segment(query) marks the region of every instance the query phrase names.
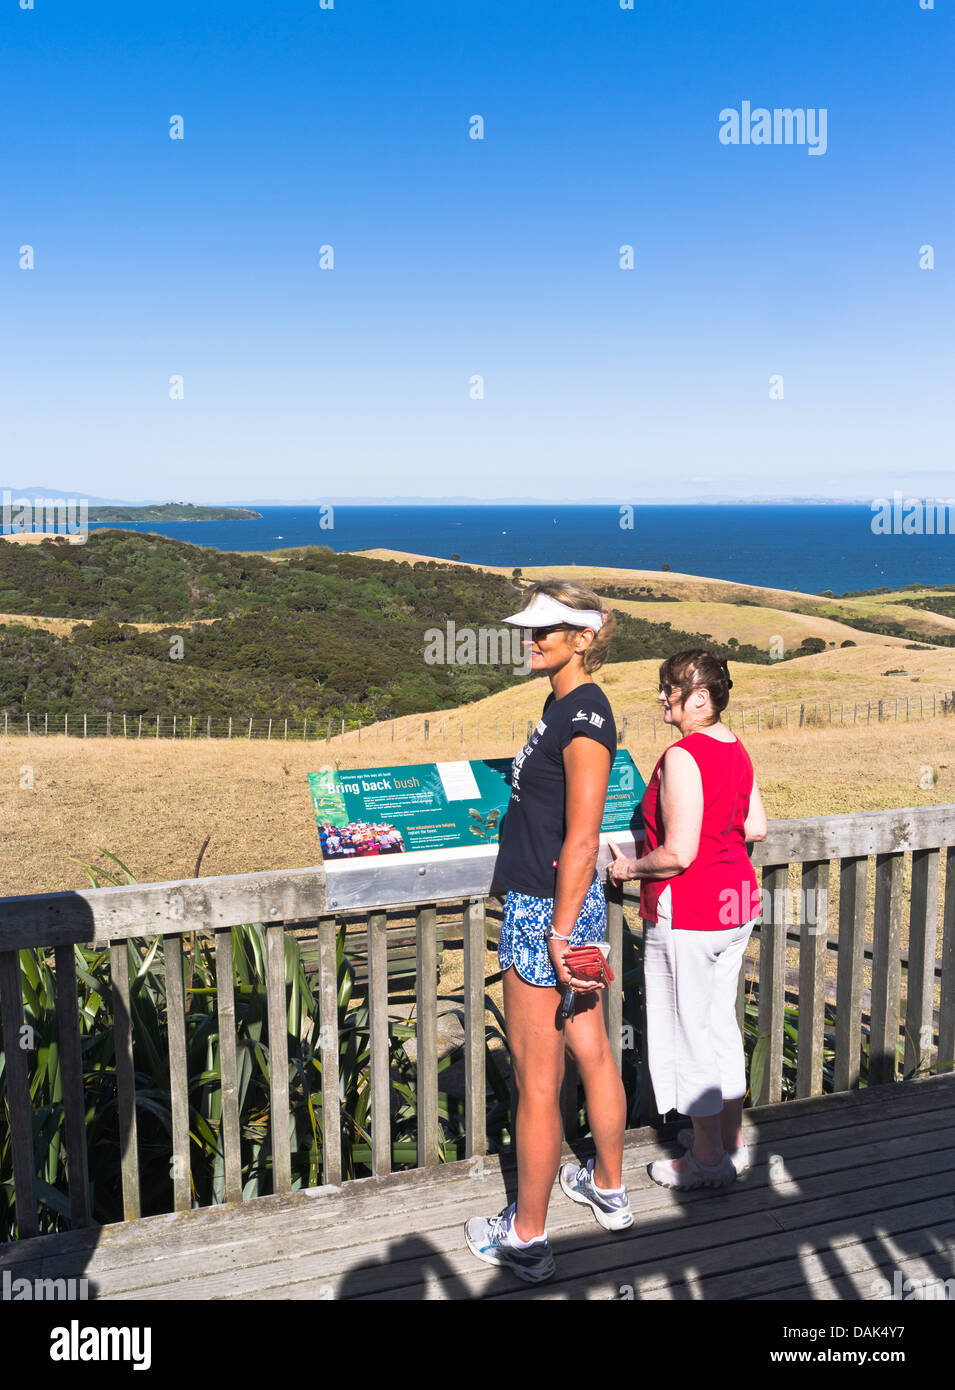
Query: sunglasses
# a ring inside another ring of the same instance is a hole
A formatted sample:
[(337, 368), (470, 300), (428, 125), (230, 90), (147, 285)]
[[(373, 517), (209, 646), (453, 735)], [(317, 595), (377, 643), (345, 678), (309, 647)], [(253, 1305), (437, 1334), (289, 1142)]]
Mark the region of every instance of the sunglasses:
[(542, 638), (559, 631), (579, 631), (568, 624), (557, 624), (545, 627), (538, 627), (529, 629), (529, 630), (534, 641), (538, 641)]
[(679, 693), (679, 687), (663, 681), (659, 686), (659, 692), (665, 694), (668, 699), (671, 697), (674, 692)]

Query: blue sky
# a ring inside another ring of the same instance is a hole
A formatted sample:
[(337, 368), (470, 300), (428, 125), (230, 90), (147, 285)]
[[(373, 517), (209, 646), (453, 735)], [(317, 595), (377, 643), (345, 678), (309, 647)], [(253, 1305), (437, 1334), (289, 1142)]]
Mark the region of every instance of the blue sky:
[[(358, 495), (627, 497), (947, 494), (952, 480), (953, 22), (949, 1), (807, 0), (779, 5), (672, 0), (621, 11), (618, 0), (486, 0), (482, 3), (286, 0), (281, 4), (37, 0), (31, 12), (6, 3), (0, 23), (0, 106), (5, 134), (0, 200), (0, 402), (5, 484), (42, 484), (104, 496), (214, 500)], [(754, 107), (826, 108), (827, 147), (721, 144), (719, 113), (746, 100)], [(919, 269), (919, 247), (935, 246), (935, 269)], [(635, 269), (618, 268), (620, 245), (634, 246)], [(472, 115), (484, 117), (485, 139), (468, 138)], [(171, 116), (184, 118), (184, 140), (168, 139)], [(334, 246), (334, 270), (319, 268), (321, 246)], [(184, 399), (169, 400), (170, 377), (183, 377)], [(782, 374), (784, 399), (770, 400), (770, 377)], [(23, 245), (34, 247), (35, 269), (19, 268)], [(469, 381), (483, 376), (484, 400), (470, 399)]]

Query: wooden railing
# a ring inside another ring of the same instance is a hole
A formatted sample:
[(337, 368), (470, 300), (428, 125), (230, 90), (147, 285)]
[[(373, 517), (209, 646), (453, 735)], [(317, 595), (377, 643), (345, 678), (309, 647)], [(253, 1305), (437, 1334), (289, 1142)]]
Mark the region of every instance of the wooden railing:
[[(266, 939), (269, 1057), (288, 1057), (285, 934), (291, 928), (317, 932), (324, 1185), (342, 1182), (336, 941), (339, 916), (367, 914), (372, 1172), (383, 1175), (392, 1167), (386, 909), (404, 908), (416, 916), (417, 1135), (419, 1167), (439, 1162), (437, 982), (435, 935), (436, 910), (462, 903), (466, 1155), (486, 1154), (485, 997), (486, 898), (492, 887), (495, 845), (432, 857), (420, 852), (302, 869), (0, 899), (0, 1008), (18, 1236), (37, 1231), (37, 1188), (19, 950), (38, 949), (54, 962), (71, 1225), (91, 1223), (75, 945), (109, 947), (124, 1218), (141, 1215), (128, 939), (161, 937), (165, 968), (174, 1210), (191, 1207), (189, 1116), (182, 936), (196, 930), (214, 935), (226, 1202), (242, 1200), (232, 928), (261, 922)], [(767, 905), (758, 936), (758, 1030), (769, 1042), (756, 1105), (782, 1098), (786, 952), (797, 929), (799, 953), (797, 1095), (823, 1092), (826, 958), (837, 958), (834, 1077), (836, 1091), (859, 1085), (863, 1037), (862, 999), (867, 952), (871, 963), (868, 1081), (884, 1083), (918, 1067), (951, 1070), (955, 1047), (955, 805), (772, 822), (766, 840), (752, 847)], [(273, 1190), (284, 1194), (292, 1189), (288, 1066), (269, 1066)], [(621, 960), (625, 929), (640, 935), (639, 919), (625, 925), (623, 892), (606, 889), (612, 959)], [(618, 1066), (623, 1056), (623, 1001), (620, 972), (604, 999), (609, 1036)], [(901, 1013), (903, 882), (906, 855), (911, 855), (905, 1007)], [(838, 918), (830, 924), (830, 866), (837, 860)], [(941, 851), (945, 850), (942, 942), (938, 941)], [(874, 855), (874, 911), (867, 913), (869, 860)], [(632, 841), (615, 834), (614, 842), (632, 853)], [(610, 854), (603, 844), (599, 868), (605, 868)]]

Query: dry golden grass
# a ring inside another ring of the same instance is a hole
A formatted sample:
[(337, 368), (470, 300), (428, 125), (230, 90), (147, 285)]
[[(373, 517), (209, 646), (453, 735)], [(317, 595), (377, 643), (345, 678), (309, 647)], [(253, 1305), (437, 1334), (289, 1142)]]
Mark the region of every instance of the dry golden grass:
[[(306, 774), (327, 764), (357, 767), (464, 758), (510, 757), (520, 744), (523, 730), (518, 722), (516, 743), (510, 741), (510, 725), (496, 741), (490, 728), (477, 740), (473, 725), (463, 745), (457, 737), (389, 741), (390, 725), (384, 726), (377, 745), (367, 734), (311, 744), (242, 740), (68, 739), (62, 736), (0, 738), (0, 809), (2, 882), (4, 895), (85, 887), (85, 874), (72, 858), (90, 861), (100, 845), (123, 859), (141, 882), (190, 877), (205, 835), (213, 834), (200, 871), (207, 876), (317, 864), (318, 846)], [(771, 818), (807, 816), (955, 802), (955, 718), (941, 717), (923, 722), (767, 732), (746, 739)], [(647, 776), (665, 745), (661, 734), (654, 743), (646, 731), (626, 742), (640, 771)], [(529, 711), (538, 714), (543, 694), (539, 688), (521, 691)], [(938, 781), (929, 791), (920, 786), (926, 766), (937, 769)]]
[[(69, 635), (76, 626), (88, 626), (91, 620), (74, 618), (62, 618), (0, 613), (0, 625), (20, 625), (49, 631), (57, 635)], [(172, 621), (162, 622), (131, 622), (123, 619), (123, 625), (133, 627), (142, 632), (163, 630), (175, 625)], [(190, 626), (194, 623), (208, 624), (217, 620), (212, 618), (190, 619), (188, 623), (179, 626)]]
[[(53, 532), (12, 532), (1, 535), (0, 540), (17, 544), (40, 544), (43, 540), (49, 539)], [(64, 535), (60, 537), (71, 544), (84, 544), (87, 538), (83, 533), (75, 535)]]
[[(729, 627), (725, 634), (743, 640), (744, 624), (753, 620), (753, 614), (739, 604), (740, 599), (766, 609), (833, 620), (851, 616), (876, 619), (884, 617), (904, 623), (930, 641), (932, 634), (955, 634), (955, 619), (911, 606), (905, 600), (932, 594), (930, 590), (901, 590), (854, 599), (835, 598), (668, 571), (557, 565), (521, 568), (524, 580), (538, 580), (548, 577), (573, 578), (600, 593), (607, 587), (647, 587), (652, 594), (666, 594), (680, 601), (674, 608), (674, 616), (661, 614), (662, 604), (648, 603), (645, 616), (658, 621), (669, 621), (685, 630), (710, 632), (716, 639), (720, 634), (716, 628), (706, 625), (701, 628), (688, 620), (692, 604), (702, 604), (705, 612), (710, 613), (714, 605), (731, 605), (741, 628)], [(412, 562), (433, 559), (442, 564), (454, 563), (492, 573), (511, 575), (511, 566), (478, 566), (381, 548), (359, 552), (377, 558)], [(806, 635), (818, 635), (834, 641), (834, 634), (799, 627), (799, 641)], [(839, 640), (849, 637), (858, 642), (870, 635), (849, 629)], [(725, 621), (718, 610), (709, 622)], [(892, 638), (876, 638), (891, 645)]]

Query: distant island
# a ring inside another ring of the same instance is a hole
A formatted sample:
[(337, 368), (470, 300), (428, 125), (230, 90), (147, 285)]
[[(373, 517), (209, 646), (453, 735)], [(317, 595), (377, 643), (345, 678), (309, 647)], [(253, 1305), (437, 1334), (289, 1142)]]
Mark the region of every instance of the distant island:
[(88, 521), (93, 522), (157, 522), (180, 521), (227, 521), (253, 519), (261, 519), (261, 513), (247, 508), (220, 507), (197, 505), (186, 503), (167, 503), (144, 506), (125, 506), (113, 505), (91, 506), (88, 510)]

